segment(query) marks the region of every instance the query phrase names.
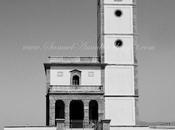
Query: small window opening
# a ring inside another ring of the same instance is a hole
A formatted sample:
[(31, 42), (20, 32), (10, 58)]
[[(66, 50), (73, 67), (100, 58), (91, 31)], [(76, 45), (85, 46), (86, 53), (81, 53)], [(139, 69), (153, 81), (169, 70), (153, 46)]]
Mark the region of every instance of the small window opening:
[(80, 80), (79, 82), (79, 76), (78, 75), (74, 75), (72, 79), (72, 85), (79, 85), (80, 83), (79, 84)]
[(122, 15), (122, 11), (121, 10), (117, 10), (116, 9), (115, 14), (117, 17), (121, 17)]
[(121, 47), (123, 45), (123, 41), (121, 40), (116, 40), (115, 43), (116, 48), (117, 47)]

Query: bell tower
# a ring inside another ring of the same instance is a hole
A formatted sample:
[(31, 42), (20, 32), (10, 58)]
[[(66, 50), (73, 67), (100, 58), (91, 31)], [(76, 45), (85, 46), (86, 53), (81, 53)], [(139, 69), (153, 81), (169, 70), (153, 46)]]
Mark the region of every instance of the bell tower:
[(98, 55), (101, 62), (102, 63), (106, 64), (105, 68), (104, 81), (104, 87), (105, 91), (104, 95), (105, 99), (105, 119), (111, 119), (111, 126), (132, 126), (136, 125), (137, 120), (138, 116), (137, 102), (138, 96), (138, 92), (136, 82), (136, 68), (135, 51), (134, 53), (136, 38), (135, 39), (136, 27), (135, 25), (136, 21), (136, 0), (104, 0), (99, 4), (98, 10), (99, 22), (100, 24), (98, 28)]

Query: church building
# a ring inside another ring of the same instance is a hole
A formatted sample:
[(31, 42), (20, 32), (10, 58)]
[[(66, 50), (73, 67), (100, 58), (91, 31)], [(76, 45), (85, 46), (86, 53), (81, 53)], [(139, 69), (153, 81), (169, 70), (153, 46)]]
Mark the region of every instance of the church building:
[(97, 33), (97, 57), (67, 57), (53, 56), (49, 57), (49, 61), (44, 64), (45, 71), (47, 82), (46, 105), (46, 126), (42, 127), (5, 127), (4, 130), (132, 130), (175, 129), (175, 127), (165, 126), (156, 126), (152, 127), (146, 126), (141, 126), (139, 123), (138, 114), (138, 100), (139, 98), (137, 82), (137, 63), (135, 51), (136, 39), (136, 0), (97, 0), (97, 14), (98, 20)]
[(48, 88), (46, 99), (47, 113), (47, 125), (51, 126), (55, 125), (57, 119), (65, 119), (65, 123), (66, 127), (83, 127), (88, 128), (92, 125), (97, 125), (102, 120), (109, 119), (111, 120), (110, 125), (115, 126), (119, 125), (122, 126), (127, 126), (136, 125), (138, 112), (137, 107), (138, 91), (136, 81), (136, 70), (137, 64), (135, 59), (134, 44), (136, 42), (135, 33), (136, 29), (134, 24), (136, 20), (135, 17), (135, 1), (129, 0), (117, 1), (107, 0), (97, 2), (98, 16), (98, 31), (97, 40), (98, 38), (97, 47), (98, 45), (97, 57), (49, 57), (49, 63), (44, 63), (46, 73)]
[(98, 123), (98, 121), (104, 119), (104, 91), (103, 86), (104, 78), (103, 73), (104, 75), (104, 69), (105, 65), (100, 63), (97, 57), (49, 57), (50, 62), (44, 64), (46, 72), (47, 82), (46, 108), (46, 118), (47, 126), (55, 126), (57, 122), (57, 119), (63, 119), (66, 127), (71, 128), (75, 127), (80, 128), (87, 127), (88, 129), (92, 125)]

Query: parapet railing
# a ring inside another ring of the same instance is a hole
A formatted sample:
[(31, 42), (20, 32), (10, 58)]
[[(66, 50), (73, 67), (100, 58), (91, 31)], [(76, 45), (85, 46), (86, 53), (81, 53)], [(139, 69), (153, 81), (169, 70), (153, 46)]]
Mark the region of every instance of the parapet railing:
[(71, 93), (76, 92), (103, 92), (103, 86), (101, 85), (88, 85), (90, 86), (86, 85), (50, 85), (49, 90), (51, 92), (67, 92)]
[(52, 57), (47, 57), (49, 58), (49, 62), (52, 63), (99, 63), (99, 58), (97, 57), (64, 57), (50, 56)]

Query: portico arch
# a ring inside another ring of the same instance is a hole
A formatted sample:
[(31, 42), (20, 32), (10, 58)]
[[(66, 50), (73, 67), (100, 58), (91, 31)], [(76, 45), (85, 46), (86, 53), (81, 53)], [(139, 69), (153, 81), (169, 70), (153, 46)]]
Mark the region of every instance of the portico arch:
[(70, 128), (81, 128), (83, 127), (84, 113), (84, 105), (82, 101), (80, 100), (72, 100), (70, 103)]

